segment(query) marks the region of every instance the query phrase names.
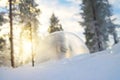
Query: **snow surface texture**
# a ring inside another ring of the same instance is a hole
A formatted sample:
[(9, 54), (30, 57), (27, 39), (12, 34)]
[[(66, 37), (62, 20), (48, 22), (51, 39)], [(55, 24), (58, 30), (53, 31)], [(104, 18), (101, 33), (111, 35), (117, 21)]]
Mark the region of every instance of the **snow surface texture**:
[(43, 63), (34, 67), (25, 66), (13, 69), (11, 68), (0, 68), (0, 80), (120, 80), (120, 47), (120, 43), (119, 43), (112, 48), (101, 52), (99, 52), (92, 54), (83, 54), (78, 56), (72, 57), (74, 58), (65, 59), (58, 61), (53, 61), (45, 63)]
[(61, 32), (55, 32), (49, 35), (42, 40), (41, 41), (39, 45), (37, 46), (41, 46), (36, 53), (37, 53), (36, 56), (36, 62), (42, 62), (47, 60), (56, 59), (61, 59), (67, 57), (65, 58), (69, 58), (80, 54), (84, 54), (89, 53), (89, 51), (85, 44), (84, 43), (80, 38), (80, 37), (73, 33), (69, 32), (59, 31)]

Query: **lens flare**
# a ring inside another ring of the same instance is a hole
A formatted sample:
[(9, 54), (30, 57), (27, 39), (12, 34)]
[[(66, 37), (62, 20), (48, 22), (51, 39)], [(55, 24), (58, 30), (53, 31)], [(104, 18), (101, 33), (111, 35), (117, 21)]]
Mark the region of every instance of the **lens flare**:
[(30, 61), (32, 54), (32, 45), (31, 41), (25, 41), (27, 40), (23, 41), (22, 50), (23, 54), (22, 55), (22, 62), (25, 63), (26, 61)]

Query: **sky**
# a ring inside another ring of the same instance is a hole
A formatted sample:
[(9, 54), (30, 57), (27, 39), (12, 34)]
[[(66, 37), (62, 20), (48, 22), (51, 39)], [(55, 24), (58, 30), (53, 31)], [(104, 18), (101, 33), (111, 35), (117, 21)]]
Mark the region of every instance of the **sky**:
[(118, 24), (120, 24), (120, 4), (119, 6), (120, 0), (109, 0), (109, 1), (112, 6), (113, 14), (113, 18), (117, 18), (116, 19), (115, 23)]
[[(83, 38), (84, 36), (82, 34), (84, 30), (79, 24), (78, 21), (81, 21), (82, 19), (80, 15), (79, 16), (80, 9), (79, 5), (81, 2), (81, 0), (35, 0), (39, 5), (40, 11), (41, 9), (41, 14), (39, 18), (41, 24), (40, 27), (40, 31), (43, 35), (44, 34), (47, 32), (48, 27), (50, 24), (49, 25), (50, 20), (49, 20), (53, 12), (56, 15), (60, 21), (60, 24), (62, 24), (62, 26), (64, 30), (64, 31), (71, 32), (75, 32), (80, 33)], [(113, 15), (111, 18), (113, 19), (116, 18), (116, 21), (115, 19), (114, 23), (119, 24), (120, 24), (120, 4), (119, 6), (120, 0), (109, 0), (110, 4), (112, 5)], [(4, 6), (8, 0), (0, 0), (0, 7)]]
[(54, 0), (50, 1), (46, 0), (42, 1), (43, 0), (37, 0), (38, 1), (36, 2), (40, 4), (39, 8), (41, 9), (41, 13), (40, 18), (41, 25), (40, 25), (42, 29), (41, 32), (43, 32), (43, 33), (47, 30), (49, 25), (50, 25), (49, 22), (50, 22), (50, 18), (53, 12), (55, 15), (56, 16), (57, 16), (60, 21), (59, 23), (63, 25), (62, 26), (64, 30), (64, 31), (73, 32), (83, 32), (83, 28), (81, 28), (78, 22), (80, 19), (81, 21), (81, 16), (77, 15), (79, 14), (79, 6), (78, 8), (79, 4), (78, 5), (79, 1), (75, 2), (71, 0)]

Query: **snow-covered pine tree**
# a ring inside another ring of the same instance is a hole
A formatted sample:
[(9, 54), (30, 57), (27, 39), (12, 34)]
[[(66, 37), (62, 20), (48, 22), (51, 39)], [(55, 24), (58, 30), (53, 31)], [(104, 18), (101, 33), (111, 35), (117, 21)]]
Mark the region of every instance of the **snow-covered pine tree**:
[(4, 15), (5, 13), (0, 11), (0, 26), (4, 24), (3, 23), (7, 22), (6, 21), (6, 18), (5, 20)]
[[(1, 32), (4, 28), (5, 27), (2, 27), (3, 24), (7, 22), (7, 20), (8, 19), (4, 18), (5, 12), (4, 11), (0, 11), (0, 34)], [(0, 35), (0, 51), (2, 47), (3, 48), (4, 47), (3, 43), (5, 43), (5, 39), (2, 37), (5, 35)]]
[(108, 24), (108, 28), (109, 34), (111, 34), (113, 36), (114, 44), (118, 43), (118, 37), (116, 31), (116, 25), (112, 22), (111, 18), (112, 14), (111, 7), (108, 6), (111, 6), (108, 0), (106, 0), (107, 2), (108, 8), (110, 9), (108, 9), (110, 13), (109, 15), (108, 13), (108, 19), (107, 17)]
[(80, 14), (82, 14), (82, 19), (83, 17), (84, 21), (79, 23), (83, 24), (81, 25), (84, 26), (85, 30), (86, 44), (90, 50), (90, 52), (95, 52), (100, 51), (106, 49), (107, 45), (108, 37), (108, 29), (107, 24), (108, 26), (107, 19), (108, 15), (110, 15), (111, 14), (109, 8), (111, 7), (108, 4), (106, 0), (82, 0), (81, 9), (84, 11)]
[(62, 31), (63, 29), (61, 24), (59, 24), (59, 20), (58, 19), (55, 15), (54, 13), (53, 13), (50, 19), (50, 25), (48, 29), (48, 32), (51, 33), (58, 31)]
[[(11, 66), (10, 57), (10, 48), (8, 46), (6, 38), (8, 38), (8, 35), (9, 31), (7, 32), (5, 32), (7, 27), (8, 28), (11, 26), (2, 26), (8, 22), (8, 18), (5, 16), (8, 15), (7, 7), (5, 7), (9, 5), (6, 5), (8, 4), (4, 5), (1, 7), (0, 8), (0, 66)], [(8, 10), (9, 10), (9, 9), (8, 8)], [(4, 32), (4, 33), (3, 34), (3, 32)]]

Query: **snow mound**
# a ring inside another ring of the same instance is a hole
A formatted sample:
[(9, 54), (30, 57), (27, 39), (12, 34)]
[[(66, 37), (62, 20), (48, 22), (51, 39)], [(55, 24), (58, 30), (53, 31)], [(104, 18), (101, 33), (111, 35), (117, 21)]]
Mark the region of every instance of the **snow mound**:
[(75, 34), (70, 32), (65, 32), (61, 31), (59, 32), (55, 32), (49, 35), (42, 40), (39, 45), (41, 46), (41, 45), (43, 46), (39, 48), (38, 53), (37, 55), (36, 53), (36, 62), (53, 59), (69, 58), (80, 54), (84, 54), (89, 53), (89, 51), (85, 44), (84, 43), (80, 38), (80, 37)]
[(111, 53), (120, 53), (120, 41), (119, 43), (114, 45), (111, 49)]
[[(107, 50), (99, 52), (92, 54), (84, 54), (67, 59), (62, 60), (55, 62), (50, 62), (42, 64), (39, 65), (34, 67), (30, 67), (26, 66), (27, 67), (22, 67), (14, 69), (10, 68), (0, 68), (0, 80), (120, 80), (120, 52), (119, 47), (120, 49), (120, 43), (119, 43), (109, 50)], [(111, 54), (110, 51), (117, 52)]]

